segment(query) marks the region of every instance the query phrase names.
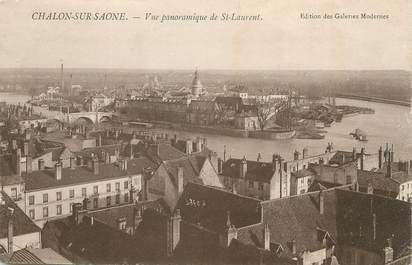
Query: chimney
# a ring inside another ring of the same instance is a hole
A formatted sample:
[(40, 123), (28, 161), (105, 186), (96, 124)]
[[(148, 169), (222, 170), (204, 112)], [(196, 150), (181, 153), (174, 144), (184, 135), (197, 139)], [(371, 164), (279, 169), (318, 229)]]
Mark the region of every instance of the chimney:
[(387, 264), (393, 261), (393, 253), (392, 242), (392, 238), (388, 238), (387, 241), (387, 245), (388, 246), (384, 247), (383, 252), (384, 260), (384, 264)]
[(32, 171), (32, 157), (30, 156), (26, 156), (26, 173), (31, 173)]
[(207, 146), (207, 139), (205, 136), (203, 139), (203, 145), (205, 149)]
[(299, 160), (299, 153), (296, 149), (294, 152), (294, 158), (295, 162), (297, 160)]
[(363, 146), (361, 149), (360, 165), (360, 169), (363, 170), (364, 170), (364, 163), (365, 153), (365, 149)]
[(392, 147), (390, 153), (390, 158), (393, 163), (394, 160), (394, 147), (392, 143)]
[(273, 171), (276, 171), (277, 169), (278, 160), (278, 156), (277, 154), (273, 154), (272, 157), (272, 167)]
[(109, 152), (106, 152), (105, 155), (105, 162), (106, 164), (110, 164), (111, 163), (110, 159), (111, 161), (111, 157)]
[(193, 150), (192, 149), (193, 145), (191, 140), (186, 140), (186, 154), (191, 154)]
[(12, 142), (12, 150), (16, 150), (17, 148), (17, 143), (16, 139), (13, 139)]
[(245, 178), (247, 170), (247, 161), (245, 157), (242, 157), (244, 158), (240, 161), (239, 176), (241, 178)]
[(9, 254), (13, 254), (13, 246), (14, 228), (14, 223), (13, 225), (14, 217), (14, 208), (8, 207), (9, 214), (8, 227), (8, 236), (7, 240), (8, 246), (8, 252)]
[(378, 151), (378, 168), (381, 169), (382, 167), (382, 147), (381, 145)]
[(372, 233), (373, 240), (376, 240), (376, 231), (377, 233), (376, 228), (377, 223), (376, 220), (376, 215), (377, 214), (373, 213), (372, 218), (372, 231), (373, 235)]
[(392, 176), (392, 163), (390, 153), (389, 154), (389, 158), (387, 164), (387, 169), (386, 176), (389, 178), (393, 177)]
[(178, 167), (177, 180), (178, 193), (179, 195), (183, 192), (184, 180), (184, 174), (183, 167)]
[(384, 154), (384, 162), (387, 162), (389, 158), (389, 150), (388, 143), (386, 143), (386, 148)]
[(39, 159), (38, 162), (38, 170), (44, 170), (45, 166), (44, 163), (45, 163), (43, 159)]
[(180, 240), (180, 226), (182, 218), (181, 219), (180, 210), (176, 209), (172, 216), (169, 217), (167, 225), (167, 254), (168, 256), (172, 256)]
[(97, 146), (102, 146), (102, 138), (101, 134), (99, 134), (97, 140)]
[(134, 152), (132, 143), (130, 141), (130, 159), (134, 159)]
[(356, 153), (356, 148), (354, 147), (352, 151), (352, 161), (357, 161), (357, 156), (356, 158), (357, 151)]
[(122, 169), (125, 171), (129, 170), (128, 169), (128, 161), (129, 160), (125, 159), (122, 161), (123, 165)]
[(410, 166), (411, 168), (410, 161), (411, 160), (407, 160), (405, 163), (404, 161), (405, 165), (405, 171), (407, 175), (411, 175), (411, 171)]
[(226, 145), (224, 145), (223, 159), (223, 161), (226, 161)]
[(75, 164), (75, 158), (74, 157), (70, 157), (70, 169), (75, 169), (76, 165), (75, 166), (76, 162)]
[(203, 151), (202, 148), (202, 142), (200, 138), (198, 137), (196, 141), (196, 150), (194, 151), (199, 152)]
[(98, 175), (99, 173), (99, 161), (97, 157), (97, 156), (93, 158), (92, 162), (92, 166), (94, 175)]
[(21, 175), (22, 170), (21, 169), (21, 149), (17, 149), (16, 152), (16, 173), (17, 175)]
[(60, 161), (55, 164), (56, 172), (55, 174), (56, 180), (61, 180), (62, 176), (62, 164)]
[(222, 174), (223, 164), (223, 162), (221, 158), (219, 156), (218, 161), (218, 168), (217, 166), (218, 173), (217, 171), (218, 174)]
[(324, 195), (322, 191), (320, 191), (319, 194), (319, 211), (322, 216), (324, 213)]
[(24, 148), (23, 153), (24, 151), (23, 155), (25, 156), (28, 156), (29, 154), (29, 142), (25, 141), (24, 144)]
[(268, 224), (265, 224), (264, 231), (264, 249), (266, 250), (270, 250), (270, 230)]
[(72, 206), (72, 220), (74, 225), (77, 225), (81, 223), (82, 221), (82, 217), (84, 216), (80, 213), (82, 210), (82, 204), (80, 203), (74, 203)]
[(308, 157), (308, 150), (309, 149), (305, 148), (304, 147), (303, 151), (302, 155), (303, 153), (303, 159)]
[(291, 250), (293, 255), (296, 255), (296, 251), (297, 253), (296, 248), (296, 241), (294, 238), (291, 242)]

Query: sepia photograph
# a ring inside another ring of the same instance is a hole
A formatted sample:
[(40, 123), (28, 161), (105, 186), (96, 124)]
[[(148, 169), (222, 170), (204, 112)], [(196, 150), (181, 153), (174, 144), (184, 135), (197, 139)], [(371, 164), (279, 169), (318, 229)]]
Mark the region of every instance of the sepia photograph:
[(346, 265), (412, 265), (412, 111), (411, 107), (412, 5), (409, 0), (291, 0), (287, 1), (265, 0), (155, 0), (73, 0), (0, 0), (0, 264), (93, 264)]

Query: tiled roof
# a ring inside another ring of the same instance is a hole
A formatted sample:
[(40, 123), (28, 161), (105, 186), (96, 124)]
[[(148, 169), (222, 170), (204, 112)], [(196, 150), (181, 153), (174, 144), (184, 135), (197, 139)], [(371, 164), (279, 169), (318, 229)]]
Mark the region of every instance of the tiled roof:
[(73, 169), (69, 168), (62, 168), (62, 176), (60, 180), (55, 179), (55, 169), (48, 169), (41, 171), (35, 171), (28, 174), (24, 175), (26, 186), (26, 191), (45, 189), (53, 187), (58, 187), (100, 181), (107, 179), (118, 178), (132, 174), (138, 174), (142, 173), (143, 169), (149, 167), (153, 167), (155, 166), (153, 162), (146, 158), (145, 157), (128, 160), (127, 171), (122, 171), (118, 163), (107, 164), (99, 163), (99, 174), (95, 175), (91, 169), (84, 166)]
[(183, 175), (184, 185), (190, 182), (195, 183), (203, 184), (199, 177), (200, 171), (206, 159), (205, 157), (199, 156), (192, 156), (194, 155), (188, 157), (184, 157), (177, 159), (165, 161), (163, 164), (171, 179), (173, 184), (176, 186), (177, 184), (177, 176), (179, 167), (183, 168)]
[(72, 264), (71, 262), (51, 249), (49, 248), (38, 249), (30, 248), (25, 248), (14, 252), (9, 261), (9, 264)]
[(7, 196), (5, 192), (0, 191), (0, 195), (5, 203), (4, 205), (0, 205), (0, 238), (7, 238), (8, 225), (9, 215), (10, 217), (9, 207), (14, 209), (14, 216), (13, 218), (14, 230), (13, 232), (15, 236), (27, 234), (31, 233), (40, 232), (40, 228), (34, 224), (26, 214)]
[(169, 144), (165, 143), (156, 143), (158, 144), (150, 145), (146, 152), (149, 157), (155, 161), (161, 163), (159, 162), (170, 160), (177, 159), (185, 156), (186, 154), (180, 151)]
[[(320, 215), (319, 204), (319, 200), (320, 192), (314, 192), (296, 196), (289, 197), (262, 202), (263, 220), (263, 224), (268, 224), (271, 234), (271, 242), (275, 242), (282, 245), (284, 250), (282, 255), (292, 257), (291, 243), (294, 239), (296, 243), (296, 253), (300, 253), (304, 250), (317, 250), (322, 248), (322, 240), (318, 240), (318, 229), (326, 230), (335, 239), (337, 234), (336, 223), (336, 206), (337, 200), (335, 190), (321, 191), (324, 198), (324, 213)], [(262, 241), (263, 233), (256, 233), (250, 235), (252, 238), (254, 236)]]
[(0, 176), (8, 176), (12, 175), (16, 173), (14, 167), (13, 169), (12, 162), (11, 164), (12, 159), (10, 155), (1, 155), (0, 158)]
[(252, 198), (234, 194), (217, 188), (192, 183), (188, 183), (185, 188), (179, 200), (177, 208), (180, 209), (183, 220), (196, 224), (200, 223), (201, 226), (216, 232), (222, 232), (227, 228), (228, 211), (230, 214), (230, 222), (236, 227), (240, 227), (258, 223), (260, 222), (260, 211), (259, 200)]
[[(253, 161), (247, 160), (247, 171), (245, 177), (247, 179), (255, 180), (256, 181), (269, 183), (274, 173), (273, 166), (272, 168), (272, 163), (262, 162)], [(231, 177), (232, 178), (240, 178), (239, 169), (240, 171), (240, 164), (242, 159), (233, 159), (233, 158), (223, 162), (222, 175)]]
[(372, 185), (373, 189), (384, 191), (389, 191), (394, 194), (398, 194), (399, 192), (399, 185), (394, 179), (386, 177), (386, 175), (382, 173), (370, 171), (360, 170), (358, 170), (357, 173), (358, 184), (361, 186), (366, 187), (370, 184)]
[(126, 218), (127, 225), (133, 224), (134, 217), (138, 209), (152, 209), (163, 212), (168, 213), (169, 210), (163, 201), (160, 198), (159, 200), (139, 202), (136, 204), (128, 204), (112, 207), (101, 209), (94, 211), (89, 211), (88, 215), (92, 216), (96, 219), (112, 227), (117, 229), (118, 225), (117, 221), (119, 217), (120, 218)]

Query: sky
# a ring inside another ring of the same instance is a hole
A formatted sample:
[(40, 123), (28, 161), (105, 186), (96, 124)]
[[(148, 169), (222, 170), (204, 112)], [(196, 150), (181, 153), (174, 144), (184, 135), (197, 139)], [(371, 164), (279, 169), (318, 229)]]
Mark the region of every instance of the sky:
[[(69, 68), (123, 68), (146, 69), (239, 69), (275, 70), (294, 69), (300, 70), (323, 69), (363, 70), (398, 69), (409, 70), (411, 59), (411, 17), (409, 11), (412, 7), (408, 0), (393, 0), (389, 1), (375, 0), (289, 0), (285, 1), (265, 0), (251, 0), (247, 1), (231, 0), (222, 1), (190, 0), (126, 0), (122, 1), (108, 0), (78, 0), (74, 1), (52, 0), (0, 0), (0, 67), (48, 68), (57, 67), (62, 62)], [(213, 13), (219, 15), (223, 12), (250, 15), (260, 14), (263, 20), (257, 21), (230, 22), (218, 21), (196, 22), (186, 21), (163, 22), (145, 20), (145, 13), (172, 15), (198, 14), (209, 15)], [(48, 21), (32, 20), (32, 12), (125, 12), (129, 19), (125, 21)], [(363, 12), (390, 15), (388, 20), (352, 20), (300, 19), (301, 13), (314, 14), (336, 13), (359, 14)], [(131, 19), (135, 15), (141, 19)]]

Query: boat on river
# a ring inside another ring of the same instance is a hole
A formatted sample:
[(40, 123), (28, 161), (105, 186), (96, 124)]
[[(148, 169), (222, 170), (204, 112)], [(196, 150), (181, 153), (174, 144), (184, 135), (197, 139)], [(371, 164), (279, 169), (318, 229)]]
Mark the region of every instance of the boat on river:
[(356, 139), (360, 141), (367, 141), (367, 136), (365, 132), (358, 128), (356, 129), (350, 133), (349, 134), (353, 136)]

